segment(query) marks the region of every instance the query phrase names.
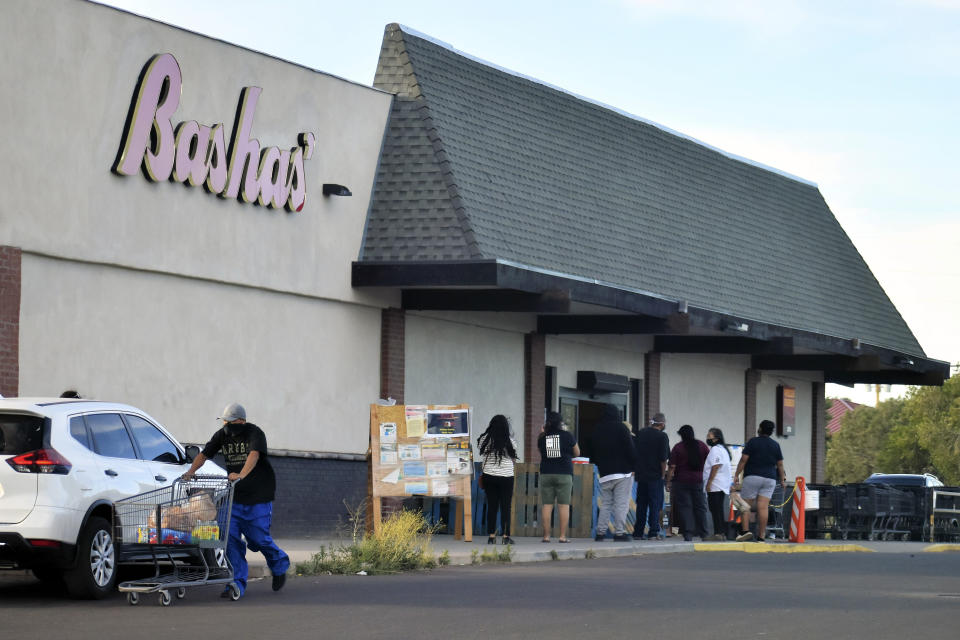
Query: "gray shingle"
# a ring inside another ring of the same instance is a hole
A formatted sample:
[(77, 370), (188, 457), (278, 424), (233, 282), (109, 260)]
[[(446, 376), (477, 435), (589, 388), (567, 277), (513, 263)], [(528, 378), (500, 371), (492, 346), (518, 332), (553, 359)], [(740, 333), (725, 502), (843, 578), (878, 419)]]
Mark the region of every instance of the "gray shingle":
[(833, 215), (816, 186), (734, 158), (656, 126), (526, 78), (487, 65), (391, 24), (387, 29), (375, 86), (400, 93), (393, 108), (361, 260), (428, 260), (496, 258), (656, 293), (702, 308), (820, 334), (849, 338), (922, 356), (921, 347)]

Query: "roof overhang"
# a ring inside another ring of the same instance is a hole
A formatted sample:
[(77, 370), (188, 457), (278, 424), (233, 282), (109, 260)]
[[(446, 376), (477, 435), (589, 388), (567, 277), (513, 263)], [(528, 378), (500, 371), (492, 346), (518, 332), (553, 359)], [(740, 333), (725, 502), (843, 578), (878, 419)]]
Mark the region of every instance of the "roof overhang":
[[(857, 383), (939, 385), (949, 377), (950, 364), (849, 338), (839, 337), (762, 322), (728, 313), (698, 307), (651, 293), (494, 259), (463, 261), (361, 261), (352, 263), (352, 286), (401, 288), (402, 308), (410, 310), (520, 312), (537, 314), (537, 331), (544, 334), (653, 334), (655, 352), (737, 354), (750, 355), (753, 369), (822, 371), (826, 382), (850, 385)], [(580, 313), (573, 310), (586, 307), (599, 308), (603, 313)]]

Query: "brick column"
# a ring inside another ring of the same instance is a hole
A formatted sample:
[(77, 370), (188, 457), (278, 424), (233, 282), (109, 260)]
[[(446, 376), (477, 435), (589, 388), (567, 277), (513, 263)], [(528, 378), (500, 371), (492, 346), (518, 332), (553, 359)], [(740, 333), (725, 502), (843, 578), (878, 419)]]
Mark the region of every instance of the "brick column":
[(404, 403), (405, 363), (405, 312), (401, 309), (390, 308), (382, 310), (381, 319), (381, 355), (380, 378), (380, 398), (393, 397), (399, 405)]
[(662, 354), (658, 352), (649, 352), (645, 354), (644, 365), (644, 415), (642, 424), (637, 426), (642, 427), (647, 425), (654, 414), (661, 411), (660, 402), (661, 368), (661, 358)]
[[(405, 362), (405, 313), (402, 309), (388, 308), (381, 312), (381, 350), (380, 373), (380, 397), (385, 399), (389, 397), (395, 399), (398, 404), (404, 404)], [(404, 498), (396, 497), (386, 497), (381, 499), (381, 516), (385, 518), (403, 508)], [(371, 452), (368, 456), (368, 496), (372, 496), (372, 465), (370, 458)], [(372, 501), (367, 507), (367, 530), (372, 532), (373, 514)]]
[(745, 394), (744, 398), (745, 404), (744, 419), (744, 437), (743, 442), (745, 443), (751, 438), (757, 435), (758, 422), (757, 421), (757, 389), (760, 379), (760, 372), (752, 369), (745, 370)]
[(0, 246), (0, 396), (15, 397), (19, 394), (19, 333), (21, 290), (21, 251), (18, 247)]
[(537, 440), (544, 421), (545, 375), (545, 336), (537, 333), (530, 333), (525, 335), (524, 344), (524, 421), (523, 434), (525, 457), (525, 461), (529, 463), (540, 463), (540, 457)]
[(811, 467), (808, 482), (813, 483), (823, 482), (825, 475), (825, 450), (826, 446), (825, 439), (826, 435), (825, 384), (818, 382), (812, 383), (811, 432)]

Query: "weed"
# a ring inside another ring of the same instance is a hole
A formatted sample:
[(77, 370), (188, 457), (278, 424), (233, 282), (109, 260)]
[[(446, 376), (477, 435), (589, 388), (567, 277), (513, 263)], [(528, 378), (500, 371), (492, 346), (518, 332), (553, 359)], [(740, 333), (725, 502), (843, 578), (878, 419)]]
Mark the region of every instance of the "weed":
[[(371, 574), (393, 573), (409, 570), (432, 568), (437, 565), (429, 544), (434, 530), (426, 521), (421, 512), (404, 510), (391, 515), (383, 522), (379, 532), (359, 536), (359, 529), (354, 528), (354, 538), (351, 544), (328, 549), (323, 548), (309, 560), (296, 566), (297, 574), (312, 575), (327, 573), (342, 574), (354, 574), (361, 571)], [(363, 512), (359, 506), (356, 511), (351, 513), (351, 519), (355, 524), (358, 520), (356, 512)]]
[(438, 564), (441, 566), (445, 566), (449, 565), (451, 561), (448, 550), (444, 550), (438, 558)]
[(591, 549), (587, 549), (585, 553), (585, 559), (592, 559), (597, 557), (596, 554), (595, 550)]
[(479, 552), (476, 548), (471, 551), (471, 564), (476, 565), (474, 564), (479, 564), (480, 560), (479, 559)]
[(499, 560), (499, 554), (494, 550), (489, 551), (483, 551), (480, 555), (480, 560), (483, 562), (495, 562)]
[(559, 560), (559, 555), (557, 551), (552, 549), (551, 551), (550, 549), (550, 554), (551, 560)]

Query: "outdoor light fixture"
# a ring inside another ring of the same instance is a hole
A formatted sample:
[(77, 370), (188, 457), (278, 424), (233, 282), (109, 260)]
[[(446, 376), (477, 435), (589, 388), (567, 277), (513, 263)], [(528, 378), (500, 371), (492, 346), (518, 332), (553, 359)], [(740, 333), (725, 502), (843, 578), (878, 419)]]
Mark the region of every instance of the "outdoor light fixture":
[(724, 320), (721, 324), (721, 331), (728, 331), (744, 333), (749, 332), (749, 324), (737, 321), (731, 320)]
[(861, 347), (860, 339), (858, 338), (853, 338), (851, 341), (851, 345), (854, 350), (859, 350)]
[(894, 364), (900, 366), (913, 366), (914, 362), (911, 358), (904, 356), (896, 356), (894, 359)]
[(345, 186), (331, 183), (326, 183), (322, 185), (322, 194), (325, 196), (352, 196), (352, 192)]
[(682, 300), (678, 301), (678, 312), (682, 314), (684, 314), (688, 313), (688, 304), (686, 300)]

